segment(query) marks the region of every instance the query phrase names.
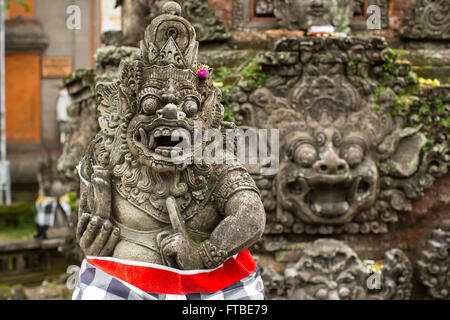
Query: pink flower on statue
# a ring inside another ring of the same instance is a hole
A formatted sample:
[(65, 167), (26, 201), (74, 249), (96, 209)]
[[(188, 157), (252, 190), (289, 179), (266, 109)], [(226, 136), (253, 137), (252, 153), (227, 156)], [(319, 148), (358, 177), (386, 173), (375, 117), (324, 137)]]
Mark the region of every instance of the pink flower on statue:
[(205, 69), (199, 69), (197, 72), (197, 76), (202, 79), (205, 79), (208, 75), (208, 71)]

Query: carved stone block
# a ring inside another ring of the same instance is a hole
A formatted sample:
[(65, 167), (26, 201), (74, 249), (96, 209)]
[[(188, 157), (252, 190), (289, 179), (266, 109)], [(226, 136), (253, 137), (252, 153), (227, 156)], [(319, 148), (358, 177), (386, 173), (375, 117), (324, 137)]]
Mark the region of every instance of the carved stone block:
[(417, 0), (414, 7), (411, 10), (409, 14), (404, 20), (403, 27), (400, 31), (402, 37), (413, 39), (450, 39), (450, 3), (446, 0)]

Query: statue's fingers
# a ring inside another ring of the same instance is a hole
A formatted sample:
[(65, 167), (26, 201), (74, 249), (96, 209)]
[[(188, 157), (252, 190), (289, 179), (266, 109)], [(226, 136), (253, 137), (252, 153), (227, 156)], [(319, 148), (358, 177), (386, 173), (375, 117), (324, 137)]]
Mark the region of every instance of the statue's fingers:
[(101, 225), (94, 239), (90, 245), (89, 250), (92, 255), (99, 255), (99, 254), (105, 245), (109, 238), (113, 227), (112, 223), (108, 220), (105, 220)]
[(90, 246), (94, 239), (101, 225), (101, 219), (97, 216), (92, 216), (94, 217), (90, 220), (88, 225), (86, 229), (80, 239), (80, 247), (83, 249), (87, 250)]
[(166, 200), (166, 207), (168, 212), (172, 227), (175, 233), (180, 233), (186, 236), (187, 236), (187, 234), (184, 222), (178, 213), (176, 202), (176, 200), (171, 196), (169, 196)]
[(92, 175), (91, 181), (93, 198), (95, 199), (94, 209), (93, 213), (103, 218), (108, 219), (110, 215), (111, 209), (111, 194), (110, 177), (109, 172), (100, 166), (94, 166), (94, 172)]
[(110, 256), (112, 253), (116, 245), (119, 240), (120, 236), (120, 232), (119, 228), (115, 227), (113, 227), (113, 229), (111, 233), (109, 238), (101, 251), (100, 250), (99, 256)]
[(88, 203), (88, 196), (86, 191), (83, 191), (81, 194), (80, 198), (79, 207), (80, 212), (89, 212)]
[(162, 239), (160, 243), (160, 247), (163, 248), (167, 246), (172, 243), (176, 243), (179, 242), (177, 238), (178, 238), (183, 235), (180, 234), (182, 233), (173, 233), (175, 234), (171, 234)]
[(176, 242), (169, 242), (163, 247), (162, 248), (162, 253), (168, 265), (174, 267), (177, 265), (176, 262), (176, 258), (178, 250), (180, 249)]
[(89, 213), (83, 212), (85, 213), (82, 213), (78, 221), (76, 233), (76, 238), (79, 243), (80, 240), (82, 235), (86, 229), (87, 226), (90, 220), (91, 216)]

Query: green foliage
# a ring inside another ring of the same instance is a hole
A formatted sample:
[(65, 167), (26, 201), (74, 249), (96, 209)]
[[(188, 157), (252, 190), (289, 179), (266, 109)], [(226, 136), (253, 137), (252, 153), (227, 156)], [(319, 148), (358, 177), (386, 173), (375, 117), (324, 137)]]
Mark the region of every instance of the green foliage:
[(35, 236), (36, 232), (36, 227), (34, 222), (28, 222), (26, 223), (20, 224), (19, 226), (15, 227), (5, 227), (0, 229), (0, 241), (16, 240), (33, 238)]
[(78, 199), (76, 194), (77, 193), (73, 191), (68, 193), (70, 206), (72, 211), (73, 212), (76, 208), (77, 201)]
[(380, 86), (375, 89), (374, 92), (375, 97), (372, 98), (371, 101), (374, 104), (373, 111), (377, 113), (381, 111), (381, 108), (379, 104), (379, 99), (382, 94), (385, 90), (387, 88)]
[(394, 49), (390, 48), (387, 48), (384, 57), (386, 61), (383, 65), (383, 70), (385, 71), (384, 80), (390, 80), (393, 78), (392, 71), (392, 67), (395, 63), (398, 58), (405, 54), (405, 50), (398, 51)]
[(268, 74), (264, 73), (258, 57), (255, 57), (244, 63), (244, 68), (239, 71), (238, 74), (241, 77), (251, 86), (255, 89), (261, 88), (265, 83), (268, 77)]
[(213, 71), (213, 81), (217, 87), (221, 88), (222, 94), (222, 103), (225, 109), (224, 116), (224, 121), (232, 122), (236, 123), (235, 115), (235, 111), (239, 106), (238, 104), (232, 101), (233, 91), (237, 88), (245, 88), (246, 91), (252, 91), (264, 86), (269, 76), (263, 70), (259, 59), (256, 55), (255, 57), (247, 59), (243, 64), (236, 68), (221, 67)]
[(214, 82), (218, 83), (222, 83), (225, 78), (232, 75), (233, 73), (233, 71), (228, 68), (229, 67), (223, 66), (214, 71), (212, 75), (213, 79)]
[(431, 138), (428, 138), (426, 143), (422, 148), (422, 152), (425, 152), (432, 148), (435, 142), (434, 138), (433, 137), (429, 137)]
[(36, 230), (35, 228), (34, 219), (36, 211), (34, 204), (28, 203), (23, 202), (21, 203), (16, 203), (9, 206), (0, 206), (0, 241), (5, 240), (28, 238), (33, 236)]
[(394, 99), (394, 102), (392, 112), (392, 116), (396, 116), (405, 111), (407, 112), (412, 104), (413, 103), (411, 97), (408, 95), (396, 95)]
[(352, 59), (351, 58), (349, 62), (348, 63), (348, 64), (352, 69), (355, 74), (359, 73), (358, 72), (358, 65), (356, 61)]

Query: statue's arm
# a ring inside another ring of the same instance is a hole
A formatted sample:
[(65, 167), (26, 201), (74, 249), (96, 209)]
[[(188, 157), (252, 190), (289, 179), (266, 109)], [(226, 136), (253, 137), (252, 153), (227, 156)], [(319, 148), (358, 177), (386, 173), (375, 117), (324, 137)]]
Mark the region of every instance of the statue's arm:
[[(261, 237), (263, 233), (265, 225), (265, 213), (264, 208), (258, 193), (252, 190), (243, 190), (235, 193), (226, 202), (224, 210), (225, 218), (219, 223), (210, 236), (209, 243), (214, 246), (219, 250), (226, 252), (226, 256), (229, 257), (249, 247), (258, 241)], [(209, 254), (205, 252), (204, 254)]]
[(265, 213), (263, 205), (260, 198), (259, 191), (250, 175), (243, 169), (231, 171), (221, 178), (214, 193), (216, 205), (219, 211), (223, 213), (224, 218), (216, 227), (207, 241), (203, 242), (200, 248), (200, 253), (203, 261), (206, 267), (211, 268), (216, 267), (222, 263), (228, 258), (251, 246), (260, 239), (263, 233), (265, 225)]

